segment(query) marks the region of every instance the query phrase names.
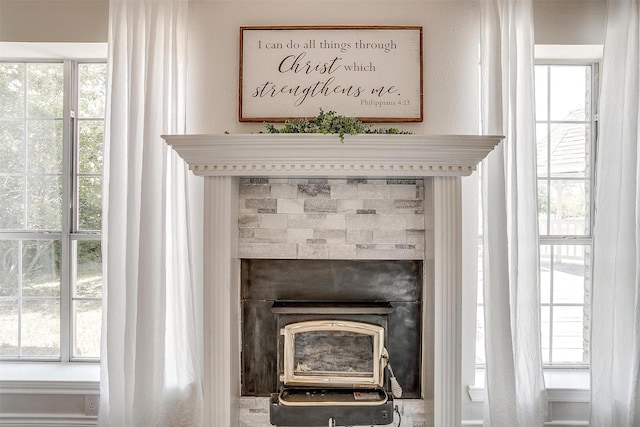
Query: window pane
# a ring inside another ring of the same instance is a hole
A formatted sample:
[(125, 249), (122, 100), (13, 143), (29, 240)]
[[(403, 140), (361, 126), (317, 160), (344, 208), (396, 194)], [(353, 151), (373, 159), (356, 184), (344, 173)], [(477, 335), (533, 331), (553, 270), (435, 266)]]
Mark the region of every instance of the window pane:
[(590, 233), (589, 227), (588, 202), (588, 187), (584, 181), (552, 180), (551, 183), (550, 235), (585, 235)]
[(549, 203), (549, 190), (548, 188), (549, 184), (547, 180), (538, 180), (538, 199), (537, 201), (538, 209), (539, 235), (545, 235), (549, 234), (548, 231)]
[(0, 229), (6, 230), (17, 229), (24, 229), (24, 211), (25, 203), (24, 199), (25, 181), (25, 177), (4, 176), (0, 176)]
[(19, 274), (18, 270), (19, 250), (19, 241), (13, 240), (0, 240), (0, 296), (4, 297), (11, 296), (19, 296)]
[(535, 67), (535, 96), (536, 116), (536, 120), (548, 120), (547, 108), (548, 102), (548, 80), (547, 75), (549, 66), (539, 65)]
[(583, 177), (587, 176), (589, 171), (588, 164), (587, 148), (590, 140), (589, 130), (589, 126), (582, 124), (553, 124), (551, 127), (551, 135), (550, 158), (551, 164), (550, 170), (551, 176), (558, 177)]
[(27, 93), (28, 117), (35, 118), (61, 118), (63, 109), (63, 64), (27, 64), (27, 80), (28, 88)]
[(538, 177), (544, 177), (548, 176), (548, 125), (545, 123), (541, 124), (537, 124), (536, 127), (537, 153), (537, 173)]
[(585, 304), (585, 277), (588, 273), (585, 263), (585, 245), (554, 245), (553, 254), (554, 258), (553, 269), (553, 300), (554, 304), (563, 303)]
[(24, 121), (0, 121), (0, 173), (25, 173), (24, 152)]
[(543, 362), (544, 364), (548, 364), (551, 362), (550, 353), (550, 329), (551, 325), (550, 318), (550, 310), (549, 306), (542, 305), (541, 310), (541, 346)]
[(584, 310), (582, 306), (578, 307), (554, 306), (553, 311), (553, 363), (582, 363), (587, 361), (584, 358), (584, 337), (583, 333), (584, 329)]
[(588, 106), (590, 102), (591, 83), (590, 78), (590, 67), (584, 66), (552, 66), (550, 70), (550, 119), (556, 121), (584, 121), (590, 113)]
[(101, 120), (93, 120), (91, 121), (81, 121), (79, 124), (79, 171), (83, 174), (102, 174), (103, 152), (104, 130), (104, 122)]
[(29, 131), (28, 140), (28, 165), (30, 173), (62, 173), (62, 152), (63, 132), (62, 121), (58, 120), (35, 120), (29, 122), (28, 127)]
[(18, 300), (0, 300), (0, 356), (18, 356), (19, 336), (19, 304)]
[(19, 118), (24, 117), (24, 64), (0, 63), (0, 118)]
[(23, 280), (22, 291), (24, 296), (51, 297), (60, 297), (60, 264), (61, 244), (59, 240), (33, 240), (23, 242)]
[(101, 319), (101, 300), (91, 300), (85, 301), (81, 300), (79, 301), (74, 301), (74, 323), (75, 327), (74, 342), (75, 343), (73, 357), (100, 357)]
[(543, 304), (547, 304), (551, 303), (551, 259), (552, 255), (553, 247), (552, 245), (540, 245), (540, 283), (541, 301)]
[(84, 176), (78, 178), (79, 188), (79, 228), (82, 230), (101, 230), (102, 193), (102, 181), (101, 177), (93, 176)]
[(102, 265), (101, 242), (88, 240), (86, 241), (77, 241), (77, 280), (75, 292), (75, 297), (91, 297), (100, 298), (102, 285)]
[(41, 299), (43, 300), (24, 300), (22, 306), (22, 327), (21, 331), (22, 345), (22, 354), (26, 356), (58, 356), (60, 352), (60, 305), (59, 300)]
[(101, 118), (105, 116), (106, 84), (106, 71), (107, 69), (106, 64), (81, 64), (78, 66), (79, 74), (79, 118)]
[(27, 221), (29, 229), (46, 230), (61, 230), (62, 191), (61, 176), (29, 176), (28, 181), (27, 210)]

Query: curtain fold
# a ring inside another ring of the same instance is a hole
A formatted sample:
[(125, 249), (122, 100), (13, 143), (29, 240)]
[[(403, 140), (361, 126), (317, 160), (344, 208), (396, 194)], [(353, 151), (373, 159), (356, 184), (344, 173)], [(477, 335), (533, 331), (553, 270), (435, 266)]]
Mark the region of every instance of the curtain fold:
[(533, 19), (531, 0), (482, 0), (481, 7), (481, 106), (483, 133), (505, 135), (505, 141), (482, 162), (483, 265), (486, 370), (484, 424), (499, 426), (541, 426), (546, 418), (547, 402), (542, 367), (539, 314), (539, 266), (537, 213), (535, 117), (534, 94)]
[(595, 427), (614, 426), (640, 426), (640, 182), (639, 124), (640, 120), (639, 96), (640, 78), (640, 7), (637, 0), (608, 1), (600, 103), (600, 121), (595, 188), (595, 221), (593, 233), (593, 268), (591, 336), (591, 400), (590, 425)]
[(104, 262), (103, 329), (99, 426), (193, 426), (202, 424), (201, 347), (198, 313), (195, 302), (202, 286), (194, 272), (192, 220), (190, 209), (193, 180), (184, 165), (162, 140), (160, 135), (185, 132), (185, 104), (188, 0), (111, 0), (109, 22), (109, 76), (105, 158), (104, 236), (103, 255)]

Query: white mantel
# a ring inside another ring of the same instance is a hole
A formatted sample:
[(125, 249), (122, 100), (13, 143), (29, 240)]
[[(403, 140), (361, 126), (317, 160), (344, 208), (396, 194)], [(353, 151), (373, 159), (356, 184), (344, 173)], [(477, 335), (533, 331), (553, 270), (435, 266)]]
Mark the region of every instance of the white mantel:
[(461, 214), (461, 177), (471, 174), (479, 163), (502, 140), (501, 136), (454, 135), (433, 136), (415, 135), (346, 135), (343, 142), (335, 135), (301, 134), (244, 134), (240, 135), (167, 135), (163, 137), (187, 163), (195, 175), (205, 176), (204, 201), (204, 302), (205, 364), (204, 368), (205, 418), (208, 426), (237, 426), (240, 393), (239, 274), (237, 251), (237, 213), (238, 177), (433, 177), (434, 265), (435, 294), (433, 303), (426, 302), (434, 314), (424, 320), (425, 334), (434, 334), (423, 342), (434, 341), (434, 366), (424, 366), (425, 376), (432, 375), (434, 426), (457, 426), (461, 424)]
[(306, 134), (244, 134), (240, 135), (176, 135), (163, 137), (189, 165), (197, 176), (325, 176), (330, 177), (349, 176), (367, 176), (371, 177), (392, 176), (465, 176), (471, 174), (482, 159), (498, 144), (502, 137), (495, 136), (455, 135), (426, 136), (422, 135), (383, 135), (379, 134), (345, 135), (343, 143), (337, 135)]

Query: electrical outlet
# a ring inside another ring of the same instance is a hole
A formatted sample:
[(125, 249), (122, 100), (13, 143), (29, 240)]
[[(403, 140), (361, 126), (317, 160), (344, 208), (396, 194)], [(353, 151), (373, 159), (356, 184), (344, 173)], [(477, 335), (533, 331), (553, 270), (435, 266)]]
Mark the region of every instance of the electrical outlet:
[(97, 416), (99, 408), (99, 395), (84, 395), (84, 411), (85, 415), (90, 416)]

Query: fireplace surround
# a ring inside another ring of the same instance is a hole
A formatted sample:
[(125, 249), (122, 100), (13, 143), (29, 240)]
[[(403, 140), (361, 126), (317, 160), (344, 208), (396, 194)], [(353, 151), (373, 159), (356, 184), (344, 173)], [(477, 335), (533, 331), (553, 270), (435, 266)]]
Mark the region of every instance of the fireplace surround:
[(431, 178), (433, 189), (431, 200), (433, 211), (433, 266), (424, 269), (425, 278), (434, 283), (434, 299), (431, 303), (432, 316), (424, 319), (423, 339), (434, 343), (432, 363), (427, 363), (423, 354), (423, 375), (430, 378), (434, 389), (422, 391), (425, 406), (433, 404), (433, 425), (459, 425), (461, 417), (461, 327), (461, 184), (460, 177), (471, 174), (476, 166), (501, 140), (501, 136), (476, 136), (368, 135), (346, 136), (343, 144), (336, 135), (257, 135), (176, 135), (163, 137), (189, 165), (194, 174), (204, 176), (204, 209), (205, 221), (203, 254), (206, 259), (204, 273), (204, 326), (205, 336), (204, 389), (206, 405), (205, 419), (208, 425), (238, 425), (240, 382), (239, 273), (237, 200), (240, 177), (398, 177)]

